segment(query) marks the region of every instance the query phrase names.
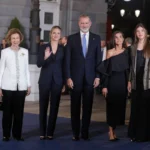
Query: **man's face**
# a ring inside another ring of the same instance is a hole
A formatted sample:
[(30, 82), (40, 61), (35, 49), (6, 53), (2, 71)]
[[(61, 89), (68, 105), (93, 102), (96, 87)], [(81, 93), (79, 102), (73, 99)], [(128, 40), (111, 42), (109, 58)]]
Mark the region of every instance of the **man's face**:
[(67, 42), (67, 40), (64, 36), (61, 41), (63, 43), (61, 44), (66, 44)]
[(90, 18), (88, 17), (81, 17), (79, 20), (78, 24), (81, 31), (84, 33), (88, 32), (90, 28), (92, 23), (91, 22)]
[(101, 42), (101, 46), (102, 48), (106, 46), (106, 41), (102, 40)]

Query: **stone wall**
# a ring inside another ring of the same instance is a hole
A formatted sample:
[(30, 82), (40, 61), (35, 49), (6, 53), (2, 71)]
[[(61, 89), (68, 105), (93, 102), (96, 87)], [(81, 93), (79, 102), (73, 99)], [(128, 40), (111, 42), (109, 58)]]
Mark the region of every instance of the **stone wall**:
[(15, 17), (17, 17), (20, 22), (23, 26), (24, 27), (27, 40), (27, 43), (29, 38), (30, 21), (31, 2), (31, 0), (0, 0), (0, 40), (4, 37), (8, 29), (8, 27), (10, 24), (11, 20)]
[(78, 31), (78, 18), (82, 13), (87, 14), (91, 17), (92, 21), (92, 24), (91, 31), (100, 35), (104, 39), (106, 36), (106, 30), (107, 12), (107, 2), (106, 4), (105, 0), (61, 0), (60, 15), (60, 24), (64, 30), (63, 33), (64, 34), (70, 34), (74, 33)]

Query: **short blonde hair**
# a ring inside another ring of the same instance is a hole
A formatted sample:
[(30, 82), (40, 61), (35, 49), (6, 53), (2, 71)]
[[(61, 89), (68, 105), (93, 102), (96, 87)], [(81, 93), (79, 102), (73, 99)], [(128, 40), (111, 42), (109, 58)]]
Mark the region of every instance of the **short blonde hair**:
[(20, 30), (16, 28), (13, 28), (9, 30), (5, 38), (7, 42), (7, 43), (11, 44), (11, 35), (15, 34), (19, 34), (20, 38), (20, 42), (22, 42), (24, 38), (24, 37)]

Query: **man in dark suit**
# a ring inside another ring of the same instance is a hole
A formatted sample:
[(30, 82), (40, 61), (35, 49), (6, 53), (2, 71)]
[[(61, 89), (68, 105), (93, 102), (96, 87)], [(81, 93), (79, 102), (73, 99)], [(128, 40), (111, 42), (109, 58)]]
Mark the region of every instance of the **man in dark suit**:
[(66, 68), (66, 72), (67, 84), (71, 89), (71, 119), (73, 134), (73, 138), (71, 139), (75, 141), (79, 140), (80, 130), (80, 121), (81, 99), (82, 96), (82, 118), (81, 137), (85, 140), (89, 140), (89, 128), (92, 110), (93, 99), (94, 93), (94, 88), (95, 88), (99, 85), (100, 81), (100, 77), (98, 73), (96, 71), (96, 66), (100, 63), (101, 59), (100, 37), (100, 36), (97, 35), (90, 32), (89, 31), (90, 28), (92, 23), (90, 17), (86, 15), (81, 15), (79, 18), (79, 22), (78, 22), (80, 30), (81, 31), (77, 33), (69, 36), (67, 45), (66, 50), (65, 60)]

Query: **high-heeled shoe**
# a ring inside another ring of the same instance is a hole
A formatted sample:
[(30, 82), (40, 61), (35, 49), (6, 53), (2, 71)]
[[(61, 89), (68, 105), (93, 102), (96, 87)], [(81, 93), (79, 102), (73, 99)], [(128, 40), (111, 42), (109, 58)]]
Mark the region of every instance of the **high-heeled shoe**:
[(113, 142), (117, 141), (115, 137), (114, 139), (114, 135), (113, 138), (110, 134), (110, 132), (109, 133), (108, 131), (109, 141)]
[(117, 138), (116, 134), (114, 132), (113, 135), (117, 142), (117, 140), (119, 140), (121, 139)]

